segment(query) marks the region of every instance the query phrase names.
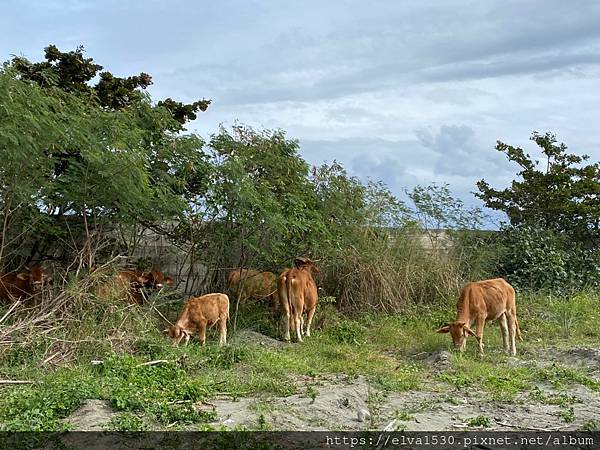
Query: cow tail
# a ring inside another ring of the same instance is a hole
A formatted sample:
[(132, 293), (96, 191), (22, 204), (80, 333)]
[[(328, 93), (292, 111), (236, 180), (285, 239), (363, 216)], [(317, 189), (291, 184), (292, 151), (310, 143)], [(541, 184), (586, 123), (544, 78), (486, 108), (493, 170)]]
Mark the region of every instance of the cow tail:
[(286, 287), (287, 295), (288, 309), (290, 313), (291, 317), (295, 316), (294, 315), (294, 303), (292, 298), (293, 292), (292, 285), (293, 281), (292, 277), (288, 276), (287, 278), (286, 276)]
[(510, 286), (511, 290), (513, 305), (515, 305), (513, 312), (514, 313), (515, 327), (516, 334), (517, 338), (521, 341), (523, 340), (517, 318), (516, 309), (516, 294), (512, 286)]
[(227, 299), (227, 306), (228, 304), (227, 311), (227, 315), (226, 320), (229, 321), (230, 319), (230, 304), (229, 297), (226, 295), (225, 295)]
[(521, 341), (523, 340), (520, 329), (519, 324), (515, 313), (515, 320), (516, 330), (516, 334), (519, 340)]

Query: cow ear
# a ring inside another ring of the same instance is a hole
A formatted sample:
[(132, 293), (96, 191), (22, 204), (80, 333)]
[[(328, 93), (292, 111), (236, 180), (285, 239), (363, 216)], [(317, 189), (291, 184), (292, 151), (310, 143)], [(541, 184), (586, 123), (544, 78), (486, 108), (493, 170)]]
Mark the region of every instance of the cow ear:
[(17, 274), (17, 278), (21, 280), (27, 280), (29, 279), (29, 275), (30, 274), (21, 272)]
[(468, 326), (464, 326), (464, 329), (467, 334), (474, 337), (476, 336), (475, 332), (472, 331)]
[(166, 276), (165, 279), (165, 284), (173, 284), (173, 280), (174, 281), (172, 277), (168, 276)]
[(449, 333), (450, 329), (450, 325), (446, 325), (435, 331), (438, 333)]

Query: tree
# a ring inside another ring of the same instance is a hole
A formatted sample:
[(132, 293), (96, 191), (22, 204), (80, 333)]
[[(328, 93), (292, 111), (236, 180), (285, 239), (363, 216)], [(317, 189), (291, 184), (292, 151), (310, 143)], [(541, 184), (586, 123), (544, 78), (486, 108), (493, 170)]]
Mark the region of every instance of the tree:
[(192, 134), (185, 134), (184, 123), (195, 118), (198, 110), (205, 110), (210, 102), (203, 100), (187, 105), (169, 99), (154, 105), (144, 90), (152, 81), (148, 73), (122, 79), (104, 71), (95, 85), (90, 83), (102, 68), (90, 58), (84, 58), (82, 46), (71, 52), (62, 52), (52, 45), (45, 49), (45, 61), (33, 64), (21, 56), (4, 63), (0, 73), (0, 150), (4, 161), (0, 170), (0, 216), (3, 226), (2, 252), (9, 243), (14, 247), (30, 235), (35, 242), (25, 259), (41, 258), (48, 243), (57, 239), (77, 240), (76, 231), (68, 223), (85, 223), (83, 232), (88, 237), (105, 224), (150, 224), (183, 216), (189, 208), (188, 200), (191, 192), (195, 195), (207, 189), (209, 168), (208, 156), (203, 150), (204, 141)]
[(236, 230), (236, 240), (243, 249), (249, 250), (267, 264), (281, 263), (292, 258), (297, 252), (309, 252), (311, 240), (319, 236), (322, 223), (317, 214), (317, 198), (308, 177), (309, 166), (298, 154), (298, 141), (287, 139), (283, 131), (256, 131), (249, 127), (239, 125), (233, 127), (232, 131), (221, 129), (219, 134), (213, 137), (210, 144), (216, 160), (215, 176), (207, 200), (212, 209), (221, 213), (223, 220)]
[(472, 230), (479, 229), (483, 224), (485, 217), (481, 209), (477, 207), (467, 207), (462, 200), (455, 198), (452, 194), (448, 184), (439, 185), (435, 183), (426, 186), (416, 185), (412, 191), (407, 193), (414, 204), (415, 208), (415, 215), (418, 222), (426, 231), (451, 230), (470, 229)]
[(509, 187), (499, 190), (493, 188), (484, 180), (480, 180), (477, 184), (479, 191), (476, 195), (485, 202), (486, 206), (506, 213), (512, 225), (517, 226), (526, 225), (565, 233), (580, 242), (597, 242), (600, 231), (600, 167), (598, 163), (583, 165), (589, 158), (586, 154), (581, 156), (567, 153), (567, 148), (564, 143), (558, 144), (555, 135), (550, 133), (542, 134), (534, 132), (531, 138), (540, 148), (546, 160), (542, 162), (535, 160), (521, 148), (512, 146), (498, 141), (495, 149), (506, 155), (510, 161), (517, 163), (522, 169), (516, 174), (522, 179), (513, 181)]

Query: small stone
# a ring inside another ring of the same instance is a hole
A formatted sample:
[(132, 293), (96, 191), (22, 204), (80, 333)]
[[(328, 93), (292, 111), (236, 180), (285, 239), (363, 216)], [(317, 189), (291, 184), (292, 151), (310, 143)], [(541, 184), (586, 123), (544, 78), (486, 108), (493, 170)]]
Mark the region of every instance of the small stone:
[(365, 409), (359, 409), (357, 413), (357, 417), (359, 422), (364, 422), (371, 419), (371, 415), (369, 411)]

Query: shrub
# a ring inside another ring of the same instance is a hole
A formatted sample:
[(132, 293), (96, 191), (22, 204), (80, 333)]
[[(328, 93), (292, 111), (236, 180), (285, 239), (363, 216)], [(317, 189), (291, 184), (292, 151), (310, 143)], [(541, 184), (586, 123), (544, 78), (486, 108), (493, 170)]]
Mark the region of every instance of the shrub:
[(502, 234), (498, 265), (499, 272), (517, 287), (538, 290), (547, 290), (563, 294), (588, 287), (597, 287), (600, 283), (600, 254), (596, 251), (583, 247), (550, 230), (528, 226), (507, 227)]

